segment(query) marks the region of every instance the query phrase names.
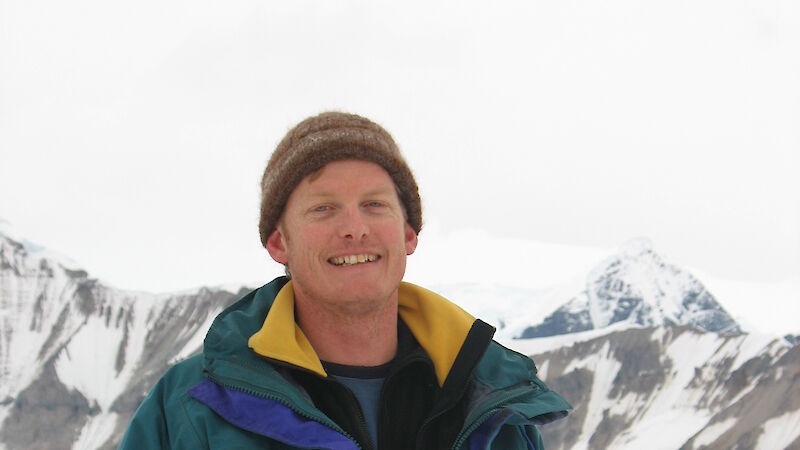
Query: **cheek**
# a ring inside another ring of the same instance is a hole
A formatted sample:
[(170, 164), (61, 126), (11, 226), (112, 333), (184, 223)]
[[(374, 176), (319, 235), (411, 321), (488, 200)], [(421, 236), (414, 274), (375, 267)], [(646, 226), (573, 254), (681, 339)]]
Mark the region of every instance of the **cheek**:
[(295, 255), (311, 255), (322, 252), (327, 246), (328, 239), (318, 230), (312, 228), (308, 228), (292, 234), (292, 244)]
[(406, 246), (405, 231), (403, 226), (399, 227), (394, 225), (387, 229), (384, 235), (386, 239), (387, 244), (391, 242), (390, 247), (396, 249), (406, 255)]

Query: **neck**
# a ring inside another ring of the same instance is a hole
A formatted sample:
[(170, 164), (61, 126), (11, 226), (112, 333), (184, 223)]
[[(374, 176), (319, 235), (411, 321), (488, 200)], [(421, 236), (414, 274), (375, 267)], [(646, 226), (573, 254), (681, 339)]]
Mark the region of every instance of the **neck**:
[(397, 293), (393, 298), (377, 307), (369, 308), (334, 308), (330, 309), (318, 304), (310, 305), (296, 297), (296, 314), (298, 323), (321, 360), (338, 364), (369, 367), (385, 364), (394, 357), (397, 347)]

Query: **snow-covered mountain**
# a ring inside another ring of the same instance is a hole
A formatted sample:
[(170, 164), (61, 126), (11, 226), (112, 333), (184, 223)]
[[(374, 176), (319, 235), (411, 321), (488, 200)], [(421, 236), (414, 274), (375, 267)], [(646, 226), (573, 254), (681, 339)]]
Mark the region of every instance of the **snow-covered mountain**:
[(521, 334), (521, 338), (532, 338), (571, 333), (606, 327), (621, 322), (644, 326), (678, 324), (690, 325), (706, 331), (728, 334), (737, 334), (741, 332), (739, 326), (697, 279), (687, 272), (664, 261), (652, 248), (652, 244), (648, 240), (640, 239), (626, 243), (618, 254), (611, 257), (594, 268), (588, 276), (585, 288), (568, 302), (546, 317), (542, 323), (528, 327)]
[(0, 448), (17, 449), (80, 449), (115, 448), (130, 417), (146, 393), (168, 365), (199, 350), (206, 330), (214, 316), (235, 297), (235, 293), (217, 289), (202, 288), (182, 294), (160, 295), (116, 290), (89, 276), (71, 261), (5, 233), (0, 235)]
[(626, 243), (620, 250), (571, 283), (551, 289), (529, 290), (476, 283), (442, 286), (438, 289), (467, 309), (498, 327), (497, 338), (505, 345), (532, 356), (539, 368), (539, 375), (576, 407), (567, 419), (542, 428), (547, 449), (778, 449), (800, 449), (800, 340), (794, 335), (780, 336), (745, 332), (696, 277), (658, 256), (648, 240), (640, 239)]
[(749, 335), (724, 335), (686, 326), (664, 325), (657, 327), (610, 327), (600, 335), (595, 331), (572, 335), (569, 344), (565, 345), (564, 336), (529, 340), (523, 345), (539, 367), (539, 374), (549, 385), (567, 398), (576, 407), (568, 419), (542, 428), (547, 449), (626, 449), (754, 449), (767, 450), (800, 448), (800, 346), (780, 337)]
[[(549, 448), (668, 448), (800, 448), (799, 347), (795, 339), (745, 334), (696, 278), (661, 259), (645, 241), (633, 242), (573, 283), (546, 289), (526, 289), (482, 283), (454, 284), (432, 287), (498, 327), (497, 338), (506, 345), (533, 356), (543, 377), (577, 407), (569, 419), (543, 428)], [(92, 277), (73, 262), (0, 229), (0, 449), (114, 449), (132, 413), (151, 386), (169, 365), (199, 350), (213, 316), (247, 290), (243, 288), (202, 288), (162, 295), (117, 290)], [(533, 332), (545, 338), (517, 339)]]

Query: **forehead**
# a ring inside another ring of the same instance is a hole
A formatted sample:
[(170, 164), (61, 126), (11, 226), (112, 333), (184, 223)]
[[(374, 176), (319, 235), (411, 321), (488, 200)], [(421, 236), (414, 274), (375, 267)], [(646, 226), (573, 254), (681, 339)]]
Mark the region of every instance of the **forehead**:
[(396, 192), (396, 187), (393, 181), (384, 168), (373, 162), (358, 160), (342, 160), (329, 163), (318, 170), (306, 176), (298, 185), (292, 193), (290, 197), (298, 195), (329, 195), (348, 192), (372, 193)]

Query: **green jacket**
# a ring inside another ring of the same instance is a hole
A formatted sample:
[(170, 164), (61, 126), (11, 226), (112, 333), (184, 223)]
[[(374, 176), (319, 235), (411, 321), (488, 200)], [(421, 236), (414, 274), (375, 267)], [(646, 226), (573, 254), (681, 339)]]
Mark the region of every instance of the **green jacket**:
[[(141, 404), (127, 430), (119, 449), (307, 449), (360, 450), (359, 428), (345, 421), (353, 415), (343, 389), (329, 379), (319, 359), (295, 321), (292, 283), (281, 277), (243, 297), (216, 317), (205, 339), (203, 352), (170, 368)], [(413, 447), (464, 450), (493, 449), (543, 449), (537, 426), (565, 416), (571, 406), (537, 378), (533, 361), (490, 340), (494, 330), (436, 294), (408, 283), (402, 283), (399, 290), (399, 332), (404, 364), (397, 371), (396, 394), (385, 388), (387, 419), (379, 424), (380, 447), (409, 450)], [(327, 391), (344, 392), (329, 402)], [(427, 366), (430, 382), (424, 381)]]

